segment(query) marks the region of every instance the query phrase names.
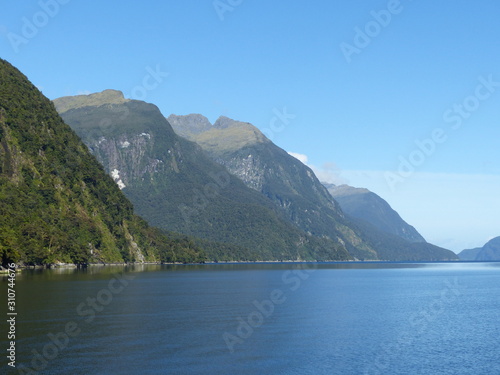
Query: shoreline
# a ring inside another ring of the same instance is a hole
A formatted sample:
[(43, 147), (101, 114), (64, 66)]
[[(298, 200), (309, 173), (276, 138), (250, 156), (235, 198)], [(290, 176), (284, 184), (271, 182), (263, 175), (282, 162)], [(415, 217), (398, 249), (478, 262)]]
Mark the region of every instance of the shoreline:
[[(260, 260), (258, 261), (209, 261), (198, 263), (169, 262), (167, 263), (158, 262), (124, 263), (90, 263), (83, 266), (69, 263), (63, 263), (47, 265), (16, 265), (16, 273), (25, 270), (45, 270), (68, 269), (103, 268), (104, 267), (129, 267), (155, 265), (215, 265), (248, 264), (297, 264), (304, 263), (327, 264), (387, 264), (394, 263), (409, 264), (413, 263), (417, 264), (430, 263), (451, 263), (455, 264), (466, 263), (498, 263), (499, 261), (486, 261), (452, 260), (405, 260), (399, 261), (377, 260), (329, 260), (323, 261), (309, 260)], [(0, 274), (3, 275), (9, 273), (7, 268), (0, 269)]]

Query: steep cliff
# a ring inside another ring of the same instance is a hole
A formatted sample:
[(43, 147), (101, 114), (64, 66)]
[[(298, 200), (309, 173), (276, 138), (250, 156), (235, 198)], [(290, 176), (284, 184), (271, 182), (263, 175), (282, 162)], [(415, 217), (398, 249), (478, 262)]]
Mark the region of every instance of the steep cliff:
[[(54, 101), (63, 118), (80, 136), (143, 217), (151, 224), (162, 228), (245, 248), (244, 253), (232, 254), (228, 251), (224, 254), (208, 253), (212, 260), (229, 259), (250, 260), (299, 259), (350, 259), (349, 255), (343, 246), (337, 242), (315, 237), (297, 228), (267, 199), (257, 192), (249, 188), (239, 179), (227, 172), (225, 167), (211, 160), (198, 145), (176, 135), (168, 121), (162, 115), (156, 106), (140, 101), (124, 99), (121, 93), (109, 89), (101, 93), (83, 96), (61, 98)], [(192, 126), (203, 129), (202, 121)]]
[(35, 88), (24, 75), (7, 62), (0, 59), (0, 251), (2, 263), (15, 262), (30, 264), (45, 264), (68, 263), (85, 264), (91, 262), (169, 261), (174, 259), (195, 261), (205, 259), (194, 246), (186, 245), (187, 253), (177, 246), (178, 253), (173, 255), (172, 241), (134, 214), (132, 205), (73, 131), (59, 116), (52, 103)]
[[(259, 192), (275, 205), (286, 217), (300, 228), (315, 236), (332, 240), (344, 245), (354, 258), (368, 260), (433, 260), (456, 259), (455, 253), (430, 245), (413, 245), (403, 239), (384, 233), (370, 224), (366, 225), (351, 216), (346, 216), (338, 204), (329, 193), (326, 187), (321, 184), (311, 169), (270, 141), (253, 125), (223, 117), (219, 118), (210, 129), (207, 125), (207, 120), (200, 115), (177, 116), (172, 114), (168, 119), (173, 124), (174, 130), (196, 142), (217, 162), (226, 167), (231, 173), (239, 178), (249, 187)], [(202, 129), (194, 124), (205, 123)]]

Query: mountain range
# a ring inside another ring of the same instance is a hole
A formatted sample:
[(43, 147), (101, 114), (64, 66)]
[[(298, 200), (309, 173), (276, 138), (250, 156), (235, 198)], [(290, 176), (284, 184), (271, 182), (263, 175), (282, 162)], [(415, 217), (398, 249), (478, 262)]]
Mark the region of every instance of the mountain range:
[(137, 212), (151, 224), (161, 228), (225, 244), (226, 248), (214, 247), (208, 250), (209, 259), (214, 261), (229, 260), (346, 260), (352, 258), (344, 246), (337, 241), (315, 236), (297, 227), (266, 197), (245, 185), (240, 179), (228, 172), (225, 167), (215, 162), (195, 143), (178, 136), (156, 106), (145, 102), (125, 99), (120, 91), (107, 90), (101, 93), (56, 99), (54, 103), (62, 117), (77, 133), (135, 206)]
[[(230, 173), (238, 177), (250, 188), (259, 192), (271, 201), (298, 227), (316, 236), (339, 240), (356, 259), (391, 260), (457, 259), (454, 253), (427, 243), (416, 230), (407, 224), (379, 197), (375, 200), (384, 210), (379, 216), (373, 215), (365, 220), (360, 220), (353, 216), (345, 214), (338, 203), (316, 177), (311, 169), (266, 138), (256, 127), (251, 124), (221, 117), (212, 125), (203, 115), (193, 114), (186, 116), (170, 115), (167, 119), (177, 133), (199, 144), (213, 160), (227, 168)], [(391, 226), (400, 226), (400, 233), (387, 232), (379, 228), (379, 219)], [(372, 211), (368, 204), (359, 204), (359, 210)]]
[(221, 117), (212, 125), (203, 115), (164, 116), (154, 104), (126, 99), (120, 91), (108, 90), (93, 94), (59, 98), (51, 103), (15, 68), (1, 59), (0, 72), (0, 247), (3, 262), (14, 261), (29, 264), (132, 262), (294, 260), (455, 260), (455, 253), (429, 244), (384, 201), (372, 193), (356, 191), (346, 187), (323, 186), (310, 168), (271, 142), (252, 124)]
[(462, 251), (458, 255), (461, 260), (468, 261), (500, 261), (500, 237), (496, 237), (487, 242), (483, 247), (476, 248), (472, 249), (467, 249)]

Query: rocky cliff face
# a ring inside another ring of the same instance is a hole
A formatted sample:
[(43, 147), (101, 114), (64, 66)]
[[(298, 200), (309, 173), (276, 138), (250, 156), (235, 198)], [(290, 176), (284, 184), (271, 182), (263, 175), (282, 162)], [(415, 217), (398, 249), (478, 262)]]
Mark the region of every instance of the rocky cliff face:
[[(56, 108), (80, 135), (90, 150), (102, 163), (105, 168), (122, 190), (134, 182), (153, 178), (155, 174), (173, 171), (179, 173), (179, 162), (182, 158), (179, 142), (172, 138), (161, 134), (169, 131), (173, 133), (168, 124), (162, 123), (162, 117), (151, 118), (145, 123), (139, 116), (153, 116), (159, 112), (154, 105), (124, 99), (122, 92), (111, 90), (107, 90), (101, 93), (81, 96), (60, 98), (54, 101)], [(85, 118), (85, 122), (79, 120)]]
[(376, 251), (360, 237), (358, 230), (350, 226), (338, 204), (319, 181), (310, 168), (271, 142), (253, 125), (223, 117), (219, 118), (211, 129), (201, 133), (191, 132), (193, 116), (175, 116), (174, 130), (188, 135), (190, 139), (195, 141), (218, 163), (226, 167), (230, 173), (242, 180), (246, 185), (262, 194), (277, 207), (293, 223), (306, 232), (319, 237), (328, 238), (345, 246), (352, 255), (360, 259), (377, 259)]
[[(335, 241), (345, 246), (354, 257), (360, 259), (404, 260), (423, 260), (454, 259), (455, 255), (449, 251), (431, 246), (413, 246), (400, 238), (382, 233), (375, 227), (363, 225), (347, 217), (336, 201), (319, 181), (311, 169), (267, 139), (256, 127), (250, 124), (221, 117), (210, 129), (206, 124), (207, 120), (197, 115), (171, 117), (174, 130), (196, 142), (217, 162), (225, 167), (249, 187), (259, 192), (275, 205), (287, 218), (300, 228), (310, 234)], [(195, 118), (197, 123), (203, 122), (205, 131), (200, 131), (199, 127), (191, 123)], [(403, 230), (410, 232), (411, 226), (406, 226)]]
[[(134, 214), (133, 207), (81, 140), (59, 116), (50, 100), (46, 98), (16, 69), (5, 61), (0, 59), (0, 253), (2, 264), (9, 262), (50, 265), (60, 263), (73, 263), (77, 264), (119, 262), (168, 261), (173, 259), (167, 253), (171, 247), (169, 240)], [(116, 166), (120, 166), (120, 144), (126, 140), (121, 139), (114, 143), (101, 142), (103, 149)], [(111, 98), (109, 105), (122, 105), (126, 102), (112, 91), (102, 95)], [(195, 261), (205, 259), (193, 250), (193, 257), (185, 258), (179, 253), (176, 259)], [(65, 101), (61, 105), (65, 106), (69, 103)]]
[[(239, 179), (227, 172), (225, 167), (215, 162), (196, 144), (178, 136), (156, 106), (144, 102), (123, 99), (122, 93), (110, 90), (93, 95), (62, 98), (54, 101), (63, 118), (80, 136), (136, 208), (137, 212), (152, 224), (161, 228), (220, 242), (235, 244), (251, 249), (257, 259), (348, 259), (349, 255), (339, 242), (316, 238), (296, 227), (267, 199), (257, 192), (249, 188)], [(195, 134), (206, 128), (206, 121), (198, 116), (190, 116)], [(235, 145), (249, 141), (230, 129), (229, 136)], [(232, 125), (222, 119), (219, 123), (221, 129), (226, 129)], [(256, 179), (247, 168), (249, 178)], [(212, 141), (207, 139), (209, 147)]]

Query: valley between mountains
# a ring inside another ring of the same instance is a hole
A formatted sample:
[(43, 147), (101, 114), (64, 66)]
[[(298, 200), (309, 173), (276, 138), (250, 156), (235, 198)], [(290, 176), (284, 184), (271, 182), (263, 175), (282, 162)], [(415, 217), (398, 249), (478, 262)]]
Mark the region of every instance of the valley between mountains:
[[(121, 91), (107, 90), (93, 94), (63, 97), (50, 101), (20, 72), (6, 61), (0, 60), (0, 246), (3, 265), (13, 261), (21, 265), (42, 265), (137, 262), (303, 261), (447, 261), (460, 259), (455, 253), (429, 243), (379, 196), (369, 190), (345, 185), (339, 186), (321, 182), (310, 168), (272, 142), (254, 125), (222, 116), (213, 124), (201, 114), (164, 116), (155, 104), (125, 98)], [(493, 239), (482, 248), (466, 250), (459, 255), (462, 260), (500, 260), (498, 239)]]
[[(137, 213), (151, 224), (164, 230), (178, 232), (196, 239), (197, 243), (205, 247), (209, 261), (246, 260), (446, 260), (458, 259), (454, 253), (428, 243), (379, 197), (386, 210), (379, 215), (387, 222), (384, 228), (379, 226), (380, 218), (360, 218), (343, 209), (330, 193), (332, 186), (324, 186), (316, 177), (311, 169), (267, 139), (258, 128), (250, 124), (221, 117), (212, 125), (204, 116), (196, 114), (183, 116), (171, 115), (166, 118), (155, 105), (125, 98), (120, 91), (106, 90), (100, 93), (61, 98), (53, 101), (63, 120), (75, 131), (133, 204)], [(214, 244), (224, 244), (224, 249)]]

